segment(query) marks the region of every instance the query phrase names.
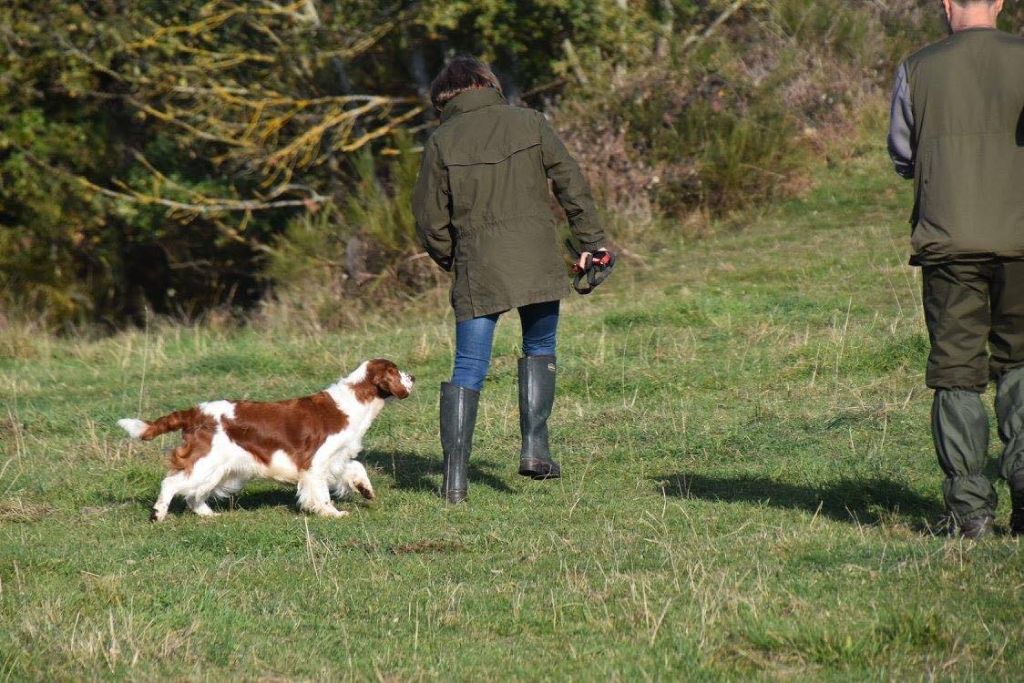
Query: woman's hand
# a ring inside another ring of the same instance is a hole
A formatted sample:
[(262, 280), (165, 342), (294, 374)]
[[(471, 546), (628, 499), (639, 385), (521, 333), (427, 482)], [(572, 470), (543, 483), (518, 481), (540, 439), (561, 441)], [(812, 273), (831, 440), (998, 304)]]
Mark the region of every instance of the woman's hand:
[(603, 255), (608, 253), (607, 248), (601, 248), (594, 252), (593, 253), (585, 251), (581, 254), (579, 259), (576, 265), (579, 271), (583, 271), (586, 270), (588, 260), (592, 257), (596, 260), (601, 260)]

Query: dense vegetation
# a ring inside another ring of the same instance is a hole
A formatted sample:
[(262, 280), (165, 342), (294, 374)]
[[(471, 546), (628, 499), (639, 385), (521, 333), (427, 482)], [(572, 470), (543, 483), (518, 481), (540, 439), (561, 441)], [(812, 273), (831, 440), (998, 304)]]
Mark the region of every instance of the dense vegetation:
[(876, 3), (719, 0), (427, 0), (384, 3), (368, 0), (303, 0), (284, 5), (225, 0), (174, 2), (103, 0), (87, 3), (14, 0), (0, 7), (0, 315), (32, 316), (52, 328), (96, 322), (117, 326), (153, 312), (188, 317), (216, 308), (273, 301), (327, 324), (343, 324), (336, 300), (416, 294), (439, 277), (417, 253), (406, 199), (418, 165), (418, 144), (436, 120), (424, 96), (430, 79), (449, 54), (464, 50), (492, 60), (511, 99), (549, 110), (585, 165), (603, 202), (619, 220), (616, 237), (629, 243), (668, 215), (699, 231), (708, 217), (799, 188), (803, 155), (819, 151), (857, 115), (858, 104), (884, 91), (897, 56), (938, 31), (933, 12), (910, 0)]

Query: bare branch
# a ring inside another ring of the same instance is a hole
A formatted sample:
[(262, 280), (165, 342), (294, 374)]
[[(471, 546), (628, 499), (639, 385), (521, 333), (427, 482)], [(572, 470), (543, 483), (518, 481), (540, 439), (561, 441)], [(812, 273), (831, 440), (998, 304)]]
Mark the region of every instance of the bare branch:
[(317, 206), (326, 202), (330, 199), (313, 191), (306, 198), (267, 201), (255, 200), (240, 200), (224, 198), (212, 198), (195, 195), (201, 198), (194, 202), (182, 202), (154, 195), (150, 195), (125, 187), (124, 192), (103, 187), (82, 176), (42, 160), (23, 147), (15, 144), (11, 146), (20, 151), (29, 161), (72, 183), (109, 198), (145, 205), (161, 205), (173, 211), (196, 215), (203, 215), (243, 211), (258, 211), (289, 207), (304, 207)]

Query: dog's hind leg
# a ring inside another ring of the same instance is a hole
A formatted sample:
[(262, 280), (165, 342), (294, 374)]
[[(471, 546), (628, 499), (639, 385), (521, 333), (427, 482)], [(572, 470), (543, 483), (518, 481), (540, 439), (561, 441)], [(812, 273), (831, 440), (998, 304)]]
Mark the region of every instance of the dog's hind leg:
[(211, 497), (218, 499), (226, 499), (239, 493), (245, 485), (245, 479), (237, 476), (229, 476), (224, 478), (212, 492)]
[(183, 471), (177, 471), (169, 474), (162, 482), (159, 496), (152, 509), (150, 517), (150, 521), (161, 521), (166, 517), (170, 503), (174, 497), (183, 489), (187, 487), (189, 478), (187, 473)]
[(197, 515), (206, 517), (215, 516), (220, 513), (214, 512), (210, 507), (206, 501), (206, 497), (199, 498), (199, 497), (193, 495), (186, 498), (186, 501), (191, 510)]
[(348, 515), (349, 512), (338, 510), (331, 501), (329, 487), (325, 478), (307, 472), (302, 475), (297, 483), (298, 500), (300, 508), (308, 512), (330, 517), (342, 517)]
[(211, 509), (207, 502), (210, 497), (216, 497), (224, 489), (229, 489), (233, 487), (235, 491), (241, 488), (240, 484), (230, 476), (230, 471), (222, 467), (201, 472), (198, 466), (193, 478), (201, 476), (201, 478), (186, 496), (186, 500), (191, 510), (198, 515), (206, 517), (216, 516), (218, 514)]

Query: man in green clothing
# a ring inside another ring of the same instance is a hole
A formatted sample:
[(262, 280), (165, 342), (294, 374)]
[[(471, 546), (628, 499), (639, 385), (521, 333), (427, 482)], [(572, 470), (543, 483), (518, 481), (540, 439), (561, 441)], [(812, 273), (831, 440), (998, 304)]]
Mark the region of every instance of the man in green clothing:
[(888, 148), (898, 174), (914, 180), (911, 264), (923, 267), (923, 302), (931, 346), (926, 375), (927, 385), (935, 391), (932, 412), (932, 430), (938, 459), (946, 478), (942, 489), (951, 516), (963, 537), (976, 538), (992, 532), (997, 493), (983, 471), (987, 455), (989, 427), (981, 396), (991, 378), (997, 383), (996, 411), (1002, 443), (1001, 475), (1009, 484), (1012, 502), (1011, 533), (1024, 535), (1024, 39), (998, 31), (995, 24), (1004, 0), (943, 0), (952, 35), (913, 54), (900, 65), (893, 92)]

